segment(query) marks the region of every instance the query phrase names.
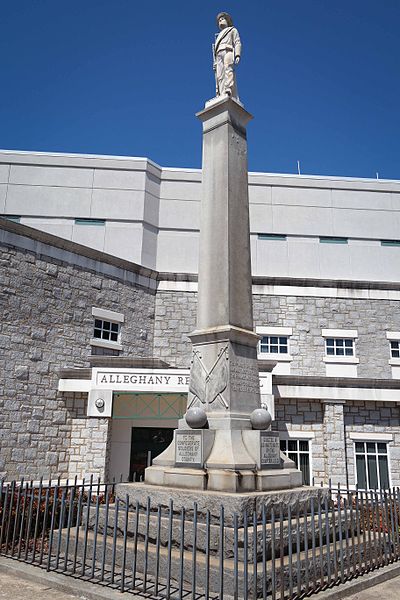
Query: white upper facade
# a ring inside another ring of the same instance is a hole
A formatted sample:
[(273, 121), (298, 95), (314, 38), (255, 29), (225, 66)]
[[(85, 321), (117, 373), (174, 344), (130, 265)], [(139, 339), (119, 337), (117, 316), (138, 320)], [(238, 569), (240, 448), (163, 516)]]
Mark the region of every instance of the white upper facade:
[[(21, 223), (162, 272), (179, 273), (196, 273), (201, 191), (201, 170), (162, 168), (145, 158), (0, 151), (0, 215), (19, 217)], [(263, 277), (279, 277), (392, 282), (400, 282), (400, 181), (258, 173), (249, 173), (250, 215), (253, 275)]]

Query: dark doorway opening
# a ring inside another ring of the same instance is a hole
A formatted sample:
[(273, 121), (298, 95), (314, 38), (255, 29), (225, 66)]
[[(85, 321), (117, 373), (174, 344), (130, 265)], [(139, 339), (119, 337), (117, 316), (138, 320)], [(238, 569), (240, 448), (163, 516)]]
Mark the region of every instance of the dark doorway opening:
[(129, 481), (140, 481), (144, 479), (144, 470), (152, 460), (167, 448), (172, 441), (174, 429), (164, 428), (138, 427), (133, 427), (131, 437), (131, 451), (130, 464)]

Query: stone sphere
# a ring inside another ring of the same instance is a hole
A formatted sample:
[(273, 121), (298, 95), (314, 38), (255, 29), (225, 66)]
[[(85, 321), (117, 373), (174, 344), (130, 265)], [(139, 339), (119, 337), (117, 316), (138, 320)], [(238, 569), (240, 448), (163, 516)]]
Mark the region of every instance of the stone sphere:
[(265, 430), (269, 428), (271, 424), (272, 420), (271, 416), (268, 410), (264, 408), (257, 408), (251, 413), (250, 417), (250, 421), (253, 429), (260, 430)]
[(193, 407), (189, 408), (185, 415), (185, 419), (187, 423), (191, 428), (196, 429), (200, 429), (204, 427), (207, 423), (207, 417), (206, 413), (203, 408), (199, 407)]

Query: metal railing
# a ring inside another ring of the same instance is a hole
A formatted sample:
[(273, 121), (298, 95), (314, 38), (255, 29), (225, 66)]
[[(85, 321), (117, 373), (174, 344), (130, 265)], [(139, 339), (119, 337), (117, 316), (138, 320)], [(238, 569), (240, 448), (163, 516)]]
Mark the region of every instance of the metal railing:
[(133, 487), (131, 495), (122, 492), (128, 488), (91, 479), (87, 482), (16, 482), (0, 483), (0, 554), (44, 568), (112, 587), (123, 592), (145, 592), (149, 597), (205, 599), (294, 599), (346, 581), (400, 560), (400, 492), (398, 488), (384, 491), (365, 491), (336, 488), (304, 488), (302, 494), (288, 493), (282, 502), (255, 503), (241, 512), (230, 512), (229, 506), (214, 507), (196, 503), (184, 506), (153, 504)]

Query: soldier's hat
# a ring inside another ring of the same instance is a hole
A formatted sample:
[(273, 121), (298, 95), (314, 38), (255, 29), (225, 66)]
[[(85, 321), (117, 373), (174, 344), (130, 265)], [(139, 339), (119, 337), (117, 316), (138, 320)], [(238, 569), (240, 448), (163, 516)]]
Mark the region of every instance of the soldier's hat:
[(224, 12), (219, 12), (216, 18), (216, 22), (218, 26), (219, 22), (219, 20), (221, 17), (225, 17), (227, 21), (228, 25), (228, 26), (232, 27), (233, 26), (233, 22), (231, 17), (228, 13)]

